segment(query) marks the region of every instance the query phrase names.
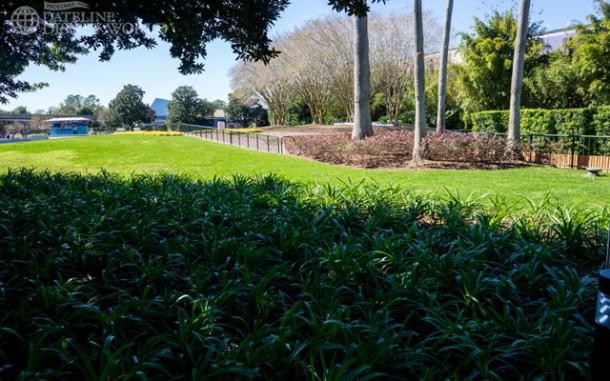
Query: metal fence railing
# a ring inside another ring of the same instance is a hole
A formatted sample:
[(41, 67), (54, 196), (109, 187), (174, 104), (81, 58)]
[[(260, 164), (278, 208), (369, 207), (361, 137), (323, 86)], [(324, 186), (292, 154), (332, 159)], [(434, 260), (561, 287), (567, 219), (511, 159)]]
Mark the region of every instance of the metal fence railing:
[(523, 137), (522, 145), (524, 153), (528, 162), (571, 168), (597, 167), (607, 171), (610, 170), (610, 136), (576, 135), (529, 134)]
[(187, 135), (196, 137), (207, 140), (240, 147), (261, 151), (273, 153), (283, 153), (280, 137), (258, 133), (252, 133), (236, 131), (229, 129), (222, 130), (209, 126), (203, 126), (184, 124), (179, 124), (176, 129)]
[[(525, 162), (569, 168), (582, 168), (593, 167), (600, 168), (605, 171), (610, 171), (610, 136), (582, 135), (542, 134), (521, 134), (521, 145), (522, 157)], [(506, 133), (483, 133), (496, 136), (506, 136)]]

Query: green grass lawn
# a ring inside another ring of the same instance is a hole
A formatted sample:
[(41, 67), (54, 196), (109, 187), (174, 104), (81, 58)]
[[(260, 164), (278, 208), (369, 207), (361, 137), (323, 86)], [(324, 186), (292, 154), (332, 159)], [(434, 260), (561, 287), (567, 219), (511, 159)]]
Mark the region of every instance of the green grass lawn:
[(539, 202), (549, 195), (559, 203), (589, 208), (609, 206), (610, 186), (610, 176), (606, 175), (595, 180), (586, 177), (584, 171), (536, 167), (501, 170), (459, 170), (391, 171), (356, 169), (329, 165), (282, 155), (257, 152), (186, 137), (106, 136), (97, 136), (0, 145), (0, 160), (3, 172), (10, 168), (24, 167), (56, 171), (90, 173), (104, 170), (122, 174), (167, 172), (184, 174), (199, 178), (227, 177), (236, 174), (250, 175), (274, 173), (293, 181), (308, 183), (332, 183), (370, 181), (385, 187), (394, 186), (411, 189), (421, 192), (444, 193), (448, 191), (462, 196), (490, 194), (503, 196), (512, 201), (527, 198), (532, 201)]

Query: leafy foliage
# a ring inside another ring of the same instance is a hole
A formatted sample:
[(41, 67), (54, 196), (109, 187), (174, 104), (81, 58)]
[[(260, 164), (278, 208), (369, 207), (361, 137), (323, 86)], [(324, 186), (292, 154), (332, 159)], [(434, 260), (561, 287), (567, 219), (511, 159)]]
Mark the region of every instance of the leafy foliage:
[(557, 133), (562, 134), (588, 135), (594, 133), (594, 128), (591, 126), (592, 116), (596, 111), (595, 109), (587, 108), (580, 109), (574, 109), (552, 110), (557, 128)]
[[(601, 106), (596, 108), (596, 113), (592, 117), (591, 127), (594, 131), (596, 135), (601, 136), (610, 136), (610, 106)], [(598, 148), (601, 154), (610, 155), (610, 139), (603, 140)]]
[(576, 25), (576, 36), (560, 50), (550, 55), (550, 63), (545, 63), (534, 69), (530, 76), (524, 80), (529, 92), (537, 95), (530, 99), (529, 107), (552, 108), (579, 108), (610, 103), (610, 68), (605, 57), (610, 53), (610, 4), (606, 1), (596, 1), (599, 15), (588, 15), (588, 23)]
[(31, 113), (27, 110), (27, 107), (23, 106), (18, 106), (11, 112), (14, 114), (27, 114)]
[[(578, 109), (557, 109), (553, 110), (535, 109), (521, 109), (521, 123), (522, 133), (553, 134), (564, 134), (587, 135), (591, 134), (604, 135), (604, 130), (601, 126), (608, 122), (610, 115), (606, 112), (606, 108), (582, 108)], [(472, 114), (471, 118), (472, 126), (472, 131), (479, 132), (505, 132), (508, 119), (508, 110), (501, 111), (487, 111)]]
[(114, 99), (109, 102), (109, 111), (105, 121), (107, 125), (114, 126), (119, 126), (124, 124), (132, 127), (137, 124), (150, 122), (154, 119), (155, 111), (143, 103), (143, 99), (144, 91), (138, 86), (129, 84), (124, 86)]
[(536, 94), (529, 98), (529, 106), (534, 108), (555, 109), (580, 108), (589, 105), (584, 96), (581, 79), (572, 63), (571, 56), (565, 55), (562, 51), (558, 51), (550, 55), (550, 63), (547, 65), (542, 65), (535, 67), (528, 77), (524, 78), (524, 84), (529, 94)]
[(214, 104), (204, 99), (200, 99), (195, 89), (191, 86), (179, 86), (172, 94), (172, 99), (168, 105), (168, 111), (167, 122), (174, 124), (180, 123), (195, 124), (203, 124), (203, 122), (213, 116), (215, 109)]
[[(9, 97), (17, 97), (17, 92), (33, 90), (42, 87), (44, 83), (33, 84), (16, 78), (32, 63), (46, 66), (53, 70), (63, 70), (65, 63), (74, 63), (79, 55), (100, 49), (100, 60), (109, 60), (116, 49), (132, 49), (139, 46), (151, 47), (156, 44), (155, 39), (145, 33), (145, 29), (152, 30), (154, 26), (162, 25), (158, 30), (160, 39), (171, 44), (170, 55), (181, 60), (179, 69), (182, 74), (200, 73), (203, 69), (203, 64), (200, 60), (206, 57), (208, 43), (214, 39), (221, 38), (230, 42), (239, 59), (267, 61), (279, 53), (270, 47), (271, 42), (267, 35), (270, 26), (288, 4), (287, 0), (262, 1), (256, 0), (235, 1), (195, 2), (186, 3), (178, 0), (158, 0), (143, 2), (119, 2), (108, 0), (89, 4), (91, 13), (112, 12), (115, 25), (142, 25), (129, 33), (116, 33), (105, 23), (93, 24), (94, 28), (82, 29), (84, 25), (93, 25), (81, 20), (70, 20), (54, 33), (41, 33), (42, 28), (56, 27), (42, 18), (40, 27), (36, 32), (28, 34), (17, 33), (10, 21), (11, 14), (17, 8), (13, 2), (3, 2), (0, 6), (0, 103), (6, 103)], [(27, 2), (41, 16), (45, 11), (42, 2)]]
[(605, 1), (597, 0), (596, 3), (601, 16), (589, 15), (587, 25), (581, 24), (577, 26), (577, 36), (570, 42), (573, 49), (573, 56), (572, 61), (575, 69), (581, 79), (581, 85), (580, 94), (588, 104), (610, 104), (610, 64), (607, 59), (610, 54), (610, 4)]
[(262, 133), (264, 129), (256, 128), (230, 128), (232, 129), (228, 129), (217, 131), (226, 134), (231, 134), (252, 133)]
[(261, 126), (265, 126), (269, 125), (268, 111), (255, 101), (251, 100), (246, 101), (237, 97), (233, 94), (229, 94), (229, 102), (225, 110), (229, 119), (230, 120), (239, 122), (243, 126), (248, 126), (252, 125)]
[(553, 110), (536, 110), (526, 109), (521, 111), (521, 132), (524, 133), (553, 134), (557, 133), (559, 111)]
[(97, 113), (100, 109), (102, 107), (98, 98), (92, 94), (86, 97), (78, 94), (70, 94), (65, 99), (58, 107), (52, 110), (52, 114), (65, 115), (92, 115)]
[[(474, 33), (470, 34), (465, 33), (461, 35), (462, 39), (460, 48), (465, 61), (465, 66), (454, 66), (458, 73), (458, 80), (459, 94), (462, 106), (467, 113), (489, 110), (500, 110), (509, 108), (511, 77), (517, 22), (512, 12), (508, 11), (503, 14), (496, 12), (487, 20), (475, 18)], [(541, 31), (540, 24), (534, 23), (529, 26), (526, 51), (524, 73), (526, 78), (533, 68), (546, 58), (541, 54), (544, 46), (541, 40), (535, 37)], [(524, 94), (522, 104), (527, 107), (527, 94)]]
[(0, 376), (4, 379), (121, 379), (146, 377), (150, 379), (425, 379), (587, 379), (596, 283), (593, 274), (603, 255), (608, 213), (565, 209), (546, 200), (518, 216), (509, 212), (515, 207), (502, 199), (485, 200), (452, 195), (440, 200), (391, 187), (382, 189), (370, 184), (306, 187), (271, 176), (207, 181), (195, 181), (167, 174), (123, 178), (105, 173), (84, 176), (20, 170), (0, 175), (0, 242), (2, 249), (0, 272)]
[(593, 116), (592, 121), (593, 128), (596, 134), (602, 136), (610, 136), (610, 106), (597, 107), (596, 112)]
[[(471, 115), (471, 130), (474, 132), (506, 132), (508, 125), (508, 119), (509, 115), (507, 110), (503, 110), (501, 111), (484, 111), (475, 113)], [(525, 110), (521, 110), (522, 112)]]
[[(351, 16), (356, 15), (354, 16), (362, 17), (366, 16), (370, 9), (368, 5), (366, 0), (329, 0), (328, 3), (332, 6), (334, 10), (341, 12), (345, 12)], [(385, 4), (386, 0), (372, 0), (373, 3), (378, 2)]]

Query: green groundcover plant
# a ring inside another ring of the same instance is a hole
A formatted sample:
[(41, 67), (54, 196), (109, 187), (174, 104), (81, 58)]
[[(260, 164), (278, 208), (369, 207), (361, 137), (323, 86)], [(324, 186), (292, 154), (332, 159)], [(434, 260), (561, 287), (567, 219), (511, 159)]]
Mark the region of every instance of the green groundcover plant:
[(91, 176), (9, 169), (0, 179), (0, 380), (255, 379), (283, 380), (460, 379), (580, 379), (588, 377), (596, 287), (595, 273), (603, 259), (608, 210), (586, 211), (554, 205), (549, 199), (518, 208), (500, 197), (485, 200), (448, 195), (442, 198), (416, 194), (401, 189), (361, 183), (333, 186), (296, 184), (274, 176), (240, 177), (202, 181), (168, 174), (121, 176), (102, 172)]

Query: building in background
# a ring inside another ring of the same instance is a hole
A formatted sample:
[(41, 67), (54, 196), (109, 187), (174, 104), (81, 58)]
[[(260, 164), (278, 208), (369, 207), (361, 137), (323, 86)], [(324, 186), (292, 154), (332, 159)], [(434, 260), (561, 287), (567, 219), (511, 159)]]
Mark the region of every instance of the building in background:
[(152, 109), (155, 111), (155, 119), (153, 120), (153, 124), (158, 125), (165, 125), (167, 121), (169, 100), (159, 98), (155, 98), (150, 107)]
[(538, 36), (538, 37), (542, 39), (546, 47), (545, 52), (551, 52), (555, 51), (559, 49), (565, 55), (569, 54), (569, 43), (576, 35), (576, 30), (572, 28), (573, 29), (562, 29), (554, 30), (550, 31)]
[[(545, 48), (544, 53), (549, 53), (560, 49), (564, 55), (569, 54), (569, 43), (576, 35), (576, 31), (573, 27), (569, 29), (556, 29), (537, 36), (539, 38), (543, 41)], [(438, 70), (440, 63), (440, 52), (425, 55), (426, 70)], [(463, 63), (463, 58), (459, 50), (454, 48), (449, 50), (448, 55), (448, 61), (451, 63)]]

